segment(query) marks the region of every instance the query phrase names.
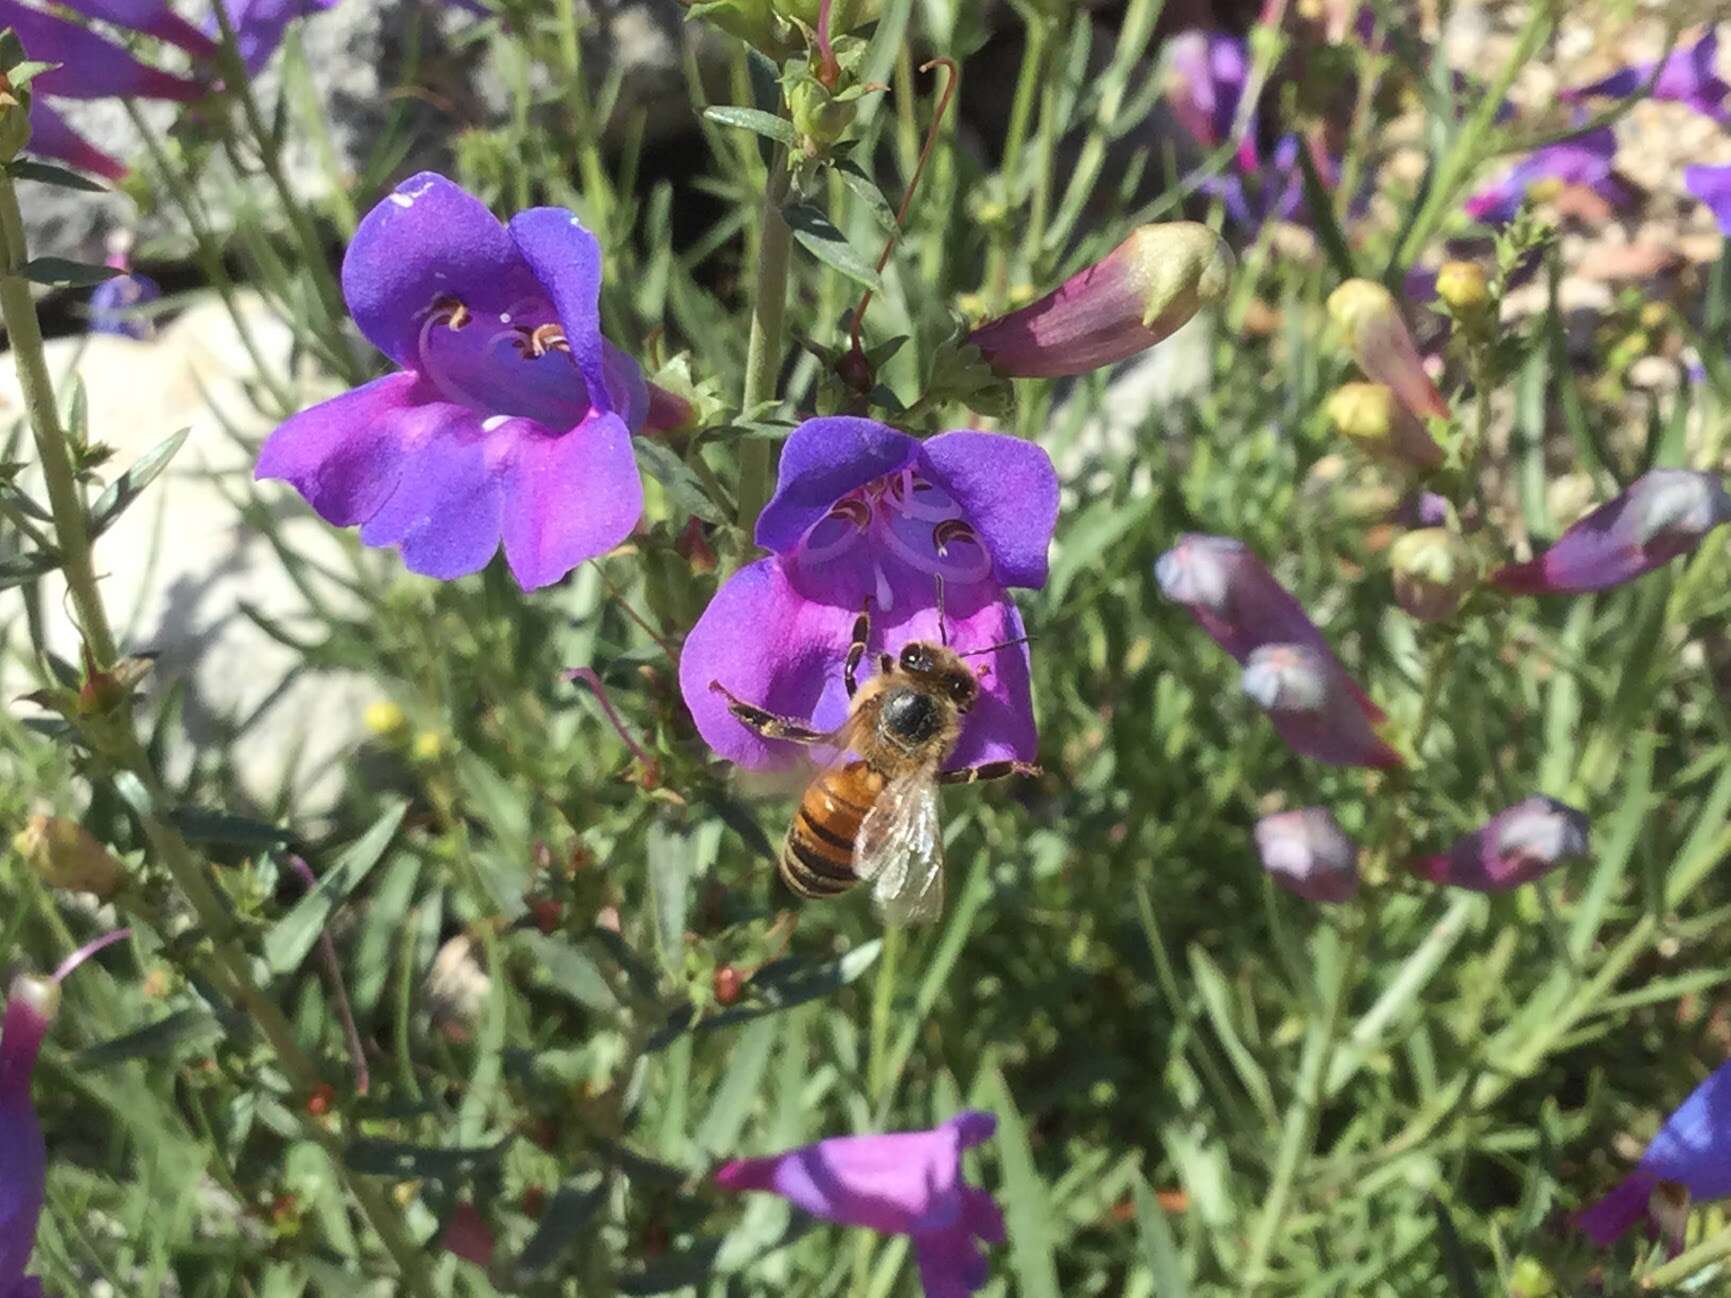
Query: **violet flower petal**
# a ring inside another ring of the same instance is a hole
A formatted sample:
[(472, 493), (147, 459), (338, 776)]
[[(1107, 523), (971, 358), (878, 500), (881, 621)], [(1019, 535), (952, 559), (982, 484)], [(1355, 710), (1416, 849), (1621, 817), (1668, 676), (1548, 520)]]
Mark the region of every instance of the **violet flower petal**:
[(507, 428), (498, 440), (488, 434), (478, 416), (454, 406), (441, 408), (450, 415), (403, 457), (397, 488), (361, 527), (360, 538), (366, 546), (400, 545), (404, 566), (422, 575), (449, 580), (484, 568), (499, 546), (503, 505), (501, 467), (508, 455), (512, 430)]
[(1678, 469), (1653, 470), (1634, 481), (1622, 494), (1599, 506), (1569, 527), (1547, 551), (1526, 562), (1506, 566), (1492, 575), (1491, 583), (1518, 594), (1581, 593), (1606, 589), (1649, 573), (1672, 559), (1695, 550), (1707, 534), (1731, 519), (1731, 499), (1717, 475)]
[(1710, 209), (1722, 233), (1731, 236), (1731, 164), (1721, 165), (1695, 165), (1684, 168), (1684, 182), (1687, 191)]
[(1389, 768), (1401, 765), (1401, 756), (1378, 736), (1362, 694), (1333, 658), (1302, 644), (1266, 644), (1257, 649), (1248, 657), (1241, 682), (1243, 692), (1267, 712), (1277, 732), (1295, 751), (1331, 765)]
[(36, 156), (55, 159), (76, 169), (119, 183), (129, 174), (129, 168), (123, 163), (93, 146), (73, 129), (63, 116), (50, 105), (44, 96), (32, 96), (29, 113), (31, 134), (25, 151)]
[(1165, 41), (1167, 101), (1175, 116), (1201, 147), (1212, 150), (1226, 141), (1230, 136), (1249, 71), (1248, 50), (1243, 40), (1225, 33), (1192, 29), (1174, 34)]
[[(1650, 94), (1653, 99), (1683, 103), (1723, 124), (1731, 124), (1731, 114), (1725, 109), (1725, 99), (1731, 88), (1717, 74), (1717, 29), (1710, 26), (1693, 46), (1673, 50), (1664, 62)], [(1621, 68), (1604, 78), (1584, 86), (1564, 89), (1557, 97), (1564, 102), (1575, 102), (1594, 97), (1624, 98), (1635, 93), (1652, 78), (1654, 64), (1651, 60)]]
[(64, 0), (68, 7), (91, 18), (116, 24), (169, 42), (200, 58), (211, 58), (217, 53), (218, 45), (196, 27), (172, 11), (163, 0)]
[(1343, 831), (1330, 810), (1323, 807), (1311, 807), (1264, 816), (1255, 824), (1254, 835), (1261, 863), (1276, 884), (1310, 901), (1343, 902), (1355, 895), (1359, 886), (1357, 845)]
[(1502, 224), (1512, 220), (1531, 186), (1541, 181), (1552, 180), (1591, 188), (1614, 207), (1626, 207), (1631, 197), (1625, 186), (1615, 177), (1612, 165), (1616, 150), (1616, 138), (1608, 125), (1541, 148), (1521, 160), (1496, 183), (1468, 198), (1464, 210), (1475, 219), (1488, 224)]
[[(317, 14), (333, 7), (338, 0), (222, 0), (235, 32), (238, 51), (249, 74), (258, 74), (281, 45), (288, 26), (295, 20)], [(213, 19), (211, 30), (216, 30)]]
[(81, 26), (25, 6), (14, 0), (0, 0), (0, 27), (13, 27), (29, 58), (63, 65), (39, 75), (31, 86), (36, 93), (71, 99), (126, 97), (187, 101), (201, 97), (207, 90), (201, 83), (174, 76), (139, 62), (121, 46)]
[(642, 487), (632, 448), (630, 432), (618, 414), (594, 414), (572, 430), (550, 437), (528, 420), (516, 421), (503, 516), (503, 543), (508, 564), (520, 587), (527, 592), (560, 580), (581, 562), (609, 551), (631, 534), (642, 510)]
[(920, 445), (912, 438), (874, 420), (838, 416), (807, 420), (798, 426), (782, 446), (777, 488), (757, 519), (755, 538), (760, 546), (786, 555), (842, 496), (908, 464), (916, 457)]
[(52, 981), (25, 977), (16, 980), (5, 1004), (4, 1026), (0, 1030), (0, 1294), (7, 1294), (24, 1285), (24, 1271), (33, 1250), (37, 1225), (43, 1203), (46, 1154), (42, 1133), (31, 1099), (30, 1086), (36, 1059), (53, 1014), (52, 1004), (44, 1005), (41, 997), (54, 995)]
[(1038, 445), (1000, 434), (964, 430), (942, 433), (921, 444), (918, 457), (932, 479), (956, 501), (992, 557), (994, 578), (1003, 586), (1042, 587), (1047, 578), (1048, 552), (1059, 511), (1059, 481), (1049, 455)]
[(151, 319), (137, 314), (137, 308), (161, 299), (161, 287), (150, 277), (134, 273), (127, 273), (112, 277), (97, 285), (92, 293), (88, 307), (90, 332), (118, 335), (140, 341), (150, 338), (154, 332)]
[(363, 218), (343, 260), (342, 291), (358, 328), (375, 346), (407, 369), (420, 365), (419, 344), (430, 306), (446, 296), (459, 298), (476, 315), (500, 314), (526, 299), (541, 300), (546, 296), (507, 231), (482, 202), (437, 172), (421, 172), (402, 182)]
[[(748, 565), (724, 583), (687, 637), (680, 658), (680, 687), (701, 736), (718, 755), (746, 769), (782, 768), (800, 759), (802, 746), (763, 739), (732, 717), (723, 698), (709, 687), (716, 680), (742, 698), (775, 713), (803, 719), (819, 730), (834, 730), (846, 717), (848, 705), (842, 673), (858, 606), (812, 600), (792, 583), (785, 560), (772, 556)], [(969, 660), (984, 668), (979, 700), (968, 715), (948, 769), (999, 760), (1033, 760), (1037, 752), (1027, 645), (1012, 645)], [(965, 652), (1019, 638), (1024, 630), (1015, 604), (990, 582), (957, 591), (944, 616), (952, 648)], [(900, 601), (891, 611), (874, 614), (864, 678), (880, 652), (894, 653), (911, 640), (939, 641), (936, 609)]]
[(602, 276), (602, 254), (598, 241), (569, 210), (544, 206), (519, 213), (510, 220), (507, 232), (558, 314), (572, 358), (585, 382), (591, 406), (606, 413), (630, 405), (626, 390), (610, 391), (600, 329), (599, 298)]
[(437, 400), (437, 395), (415, 373), (401, 372), (385, 376), (292, 416), (268, 436), (260, 451), (254, 476), (289, 481), (326, 521), (343, 528), (371, 520), (396, 490), (407, 456), (448, 427), (478, 422), (472, 411)]
[(1577, 1225), (1600, 1245), (1607, 1245), (1647, 1214), (1651, 1194), (1661, 1180), (1684, 1185), (1693, 1201), (1710, 1201), (1731, 1197), (1731, 1061), (1712, 1072), (1666, 1120), (1637, 1165), (1636, 1169), (1608, 1194), (1574, 1218)]

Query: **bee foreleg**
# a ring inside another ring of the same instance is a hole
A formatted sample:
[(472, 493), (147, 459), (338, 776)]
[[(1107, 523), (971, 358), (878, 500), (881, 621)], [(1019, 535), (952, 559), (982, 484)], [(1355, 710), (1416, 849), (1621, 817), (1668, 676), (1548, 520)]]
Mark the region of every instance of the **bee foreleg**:
[(986, 763), (979, 765), (941, 773), (938, 780), (945, 784), (968, 784), (1005, 778), (1014, 775), (1035, 777), (1043, 773), (1037, 764), (1006, 760)]
[(870, 598), (868, 597), (860, 614), (853, 626), (851, 641), (844, 665), (844, 680), (847, 694), (850, 699), (857, 693), (857, 669), (866, 652), (870, 629)]
[(711, 681), (710, 689), (726, 697), (731, 715), (764, 738), (802, 743), (813, 743), (826, 738), (826, 734), (794, 719), (781, 716), (743, 701), (717, 681)]

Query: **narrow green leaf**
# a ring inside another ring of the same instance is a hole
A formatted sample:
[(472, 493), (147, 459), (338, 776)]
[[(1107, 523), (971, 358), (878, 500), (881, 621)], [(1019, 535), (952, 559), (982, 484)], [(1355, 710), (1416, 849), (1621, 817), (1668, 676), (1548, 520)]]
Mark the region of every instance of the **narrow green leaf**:
[(422, 1177), (443, 1180), (467, 1179), (498, 1164), (509, 1142), (508, 1138), (490, 1146), (441, 1148), (379, 1139), (362, 1138), (352, 1141), (344, 1152), (343, 1161), (351, 1170), (359, 1173), (400, 1179)]
[(572, 1182), (563, 1185), (548, 1203), (537, 1227), (512, 1266), (518, 1279), (528, 1279), (554, 1266), (576, 1241), (583, 1228), (605, 1201), (606, 1182), (601, 1180), (583, 1188)]
[(97, 501), (91, 513), (91, 531), (93, 536), (100, 536), (166, 468), (191, 431), (187, 428), (174, 433), (137, 460), (118, 478), (107, 487)]
[(333, 910), (358, 886), (383, 857), (406, 814), (407, 804), (399, 802), (384, 813), (323, 875), (317, 888), (306, 896), (265, 934), (262, 951), (273, 974), (280, 976), (298, 967), (325, 927)]
[(1140, 1174), (1132, 1181), (1132, 1191), (1141, 1244), (1152, 1276), (1156, 1298), (1188, 1298), (1188, 1282), (1176, 1244), (1164, 1212)]
[(61, 166), (32, 159), (17, 159), (7, 164), (7, 171), (16, 180), (31, 180), (58, 187), (92, 193), (108, 193), (110, 189), (97, 181)]
[(1678, 852), (1665, 883), (1665, 902), (1670, 908), (1681, 905), (1705, 875), (1721, 862), (1731, 847), (1731, 827), (1727, 823), (1731, 816), (1731, 759), (1728, 759), (1707, 797), (1685, 843)]
[(735, 1150), (746, 1119), (762, 1096), (762, 1083), (779, 1028), (779, 1019), (770, 1017), (755, 1022), (739, 1036), (710, 1106), (694, 1137), (697, 1146), (708, 1153), (719, 1155)]
[(704, 117), (719, 124), (751, 132), (790, 147), (797, 144), (798, 134), (791, 122), (777, 115), (756, 109), (734, 106), (716, 106), (705, 109)]
[(674, 831), (660, 822), (650, 825), (645, 844), (649, 885), (654, 904), (657, 943), (663, 967), (669, 974), (677, 974), (683, 969), (685, 957), (685, 931), (694, 845), (690, 835)]
[(181, 1049), (210, 1042), (225, 1034), (219, 1020), (207, 1010), (186, 1007), (150, 1025), (86, 1048), (75, 1057), (72, 1065), (78, 1072), (103, 1068), (138, 1059), (159, 1059), (176, 1055)]
[(0, 560), (0, 591), (20, 585), (35, 579), (56, 568), (60, 562), (58, 554), (51, 550), (37, 550), (9, 556)]
[(996, 1144), (1002, 1170), (1007, 1232), (1011, 1245), (1011, 1263), (1016, 1276), (1019, 1298), (1061, 1298), (1052, 1243), (1052, 1209), (1047, 1191), (1036, 1170), (1026, 1128), (1009, 1089), (1000, 1073), (993, 1069), (990, 1080), (996, 1095), (994, 1106), (999, 1122)]
[(886, 234), (894, 232), (897, 228), (894, 209), (875, 181), (853, 159), (842, 159), (835, 163), (835, 170), (845, 187), (861, 201), (874, 220)]
[(1231, 1063), (1258, 1109), (1272, 1127), (1276, 1120), (1276, 1109), (1271, 1088), (1266, 1075), (1244, 1043), (1233, 1021), (1230, 990), (1223, 973), (1201, 947), (1192, 945), (1188, 952), (1192, 973), (1209, 1020)]
[(169, 819), (190, 843), (212, 843), (262, 849), (290, 845), (296, 840), (293, 832), (286, 828), (255, 819), (217, 810), (193, 807), (180, 807), (171, 812)]
[(1452, 1291), (1453, 1298), (1480, 1298), (1480, 1291), (1467, 1253), (1450, 1215), (1441, 1200), (1432, 1196), (1431, 1205), (1437, 1224), (1439, 1249), (1442, 1255), (1443, 1267)]
[(117, 268), (76, 262), (65, 258), (48, 256), (30, 259), (17, 272), (24, 278), (41, 285), (60, 287), (86, 287), (98, 284), (121, 273)]
[(848, 242), (846, 238), (824, 213), (807, 204), (794, 204), (784, 209), (783, 214), (797, 242), (817, 259), (862, 286), (877, 292), (882, 292), (882, 283), (873, 265)]
[(672, 450), (660, 441), (646, 437), (634, 437), (633, 444), (638, 461), (661, 485), (676, 506), (709, 523), (725, 522), (725, 516), (718, 505), (711, 499), (697, 474)]

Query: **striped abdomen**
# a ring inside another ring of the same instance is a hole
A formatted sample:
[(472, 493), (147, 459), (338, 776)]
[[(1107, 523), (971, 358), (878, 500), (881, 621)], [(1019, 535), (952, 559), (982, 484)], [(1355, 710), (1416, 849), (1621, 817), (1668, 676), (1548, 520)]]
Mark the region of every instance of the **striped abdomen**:
[(863, 761), (857, 760), (822, 771), (808, 786), (795, 813), (779, 859), (779, 873), (793, 893), (807, 899), (834, 897), (859, 882), (852, 866), (854, 844), (861, 822), (885, 786), (885, 777)]

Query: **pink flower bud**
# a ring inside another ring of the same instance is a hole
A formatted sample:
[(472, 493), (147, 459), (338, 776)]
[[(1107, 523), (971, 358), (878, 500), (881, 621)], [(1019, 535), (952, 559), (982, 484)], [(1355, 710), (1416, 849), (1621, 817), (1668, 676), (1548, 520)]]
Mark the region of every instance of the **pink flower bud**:
[(1326, 808), (1314, 807), (1263, 816), (1253, 830), (1262, 864), (1279, 886), (1311, 901), (1338, 902), (1350, 899), (1358, 891), (1357, 846), (1342, 830), (1332, 813)]
[(1010, 377), (1057, 377), (1077, 375), (1127, 359), (1165, 339), (1193, 317), (1202, 306), (1223, 299), (1229, 284), (1233, 258), (1223, 241), (1208, 227), (1191, 221), (1140, 226), (1103, 260), (1077, 273), (1046, 297), (975, 329), (969, 337), (995, 372)]
[(1731, 520), (1731, 499), (1717, 475), (1678, 469), (1648, 471), (1617, 497), (1596, 508), (1568, 528), (1549, 550), (1528, 562), (1505, 566), (1490, 577), (1494, 585), (1518, 594), (1581, 593), (1605, 589), (1642, 576), (1678, 556), (1693, 551), (1709, 532)]
[(1266, 711), (1279, 734), (1294, 750), (1329, 764), (1387, 768), (1401, 765), (1401, 757), (1378, 736), (1369, 703), (1333, 657), (1304, 644), (1267, 644), (1250, 653), (1241, 681), (1242, 691)]
[(1327, 305), (1330, 315), (1345, 332), (1352, 355), (1367, 377), (1390, 388), (1403, 405), (1419, 419), (1448, 418), (1451, 411), (1424, 368), (1411, 334), (1390, 291), (1377, 282), (1355, 278), (1342, 284), (1330, 295)]
[(1415, 872), (1431, 881), (1482, 892), (1503, 892), (1541, 877), (1566, 860), (1585, 856), (1589, 846), (1589, 825), (1584, 814), (1556, 800), (1535, 795), (1498, 813), (1481, 827), (1457, 840), (1447, 853), (1429, 857), (1415, 864)]

